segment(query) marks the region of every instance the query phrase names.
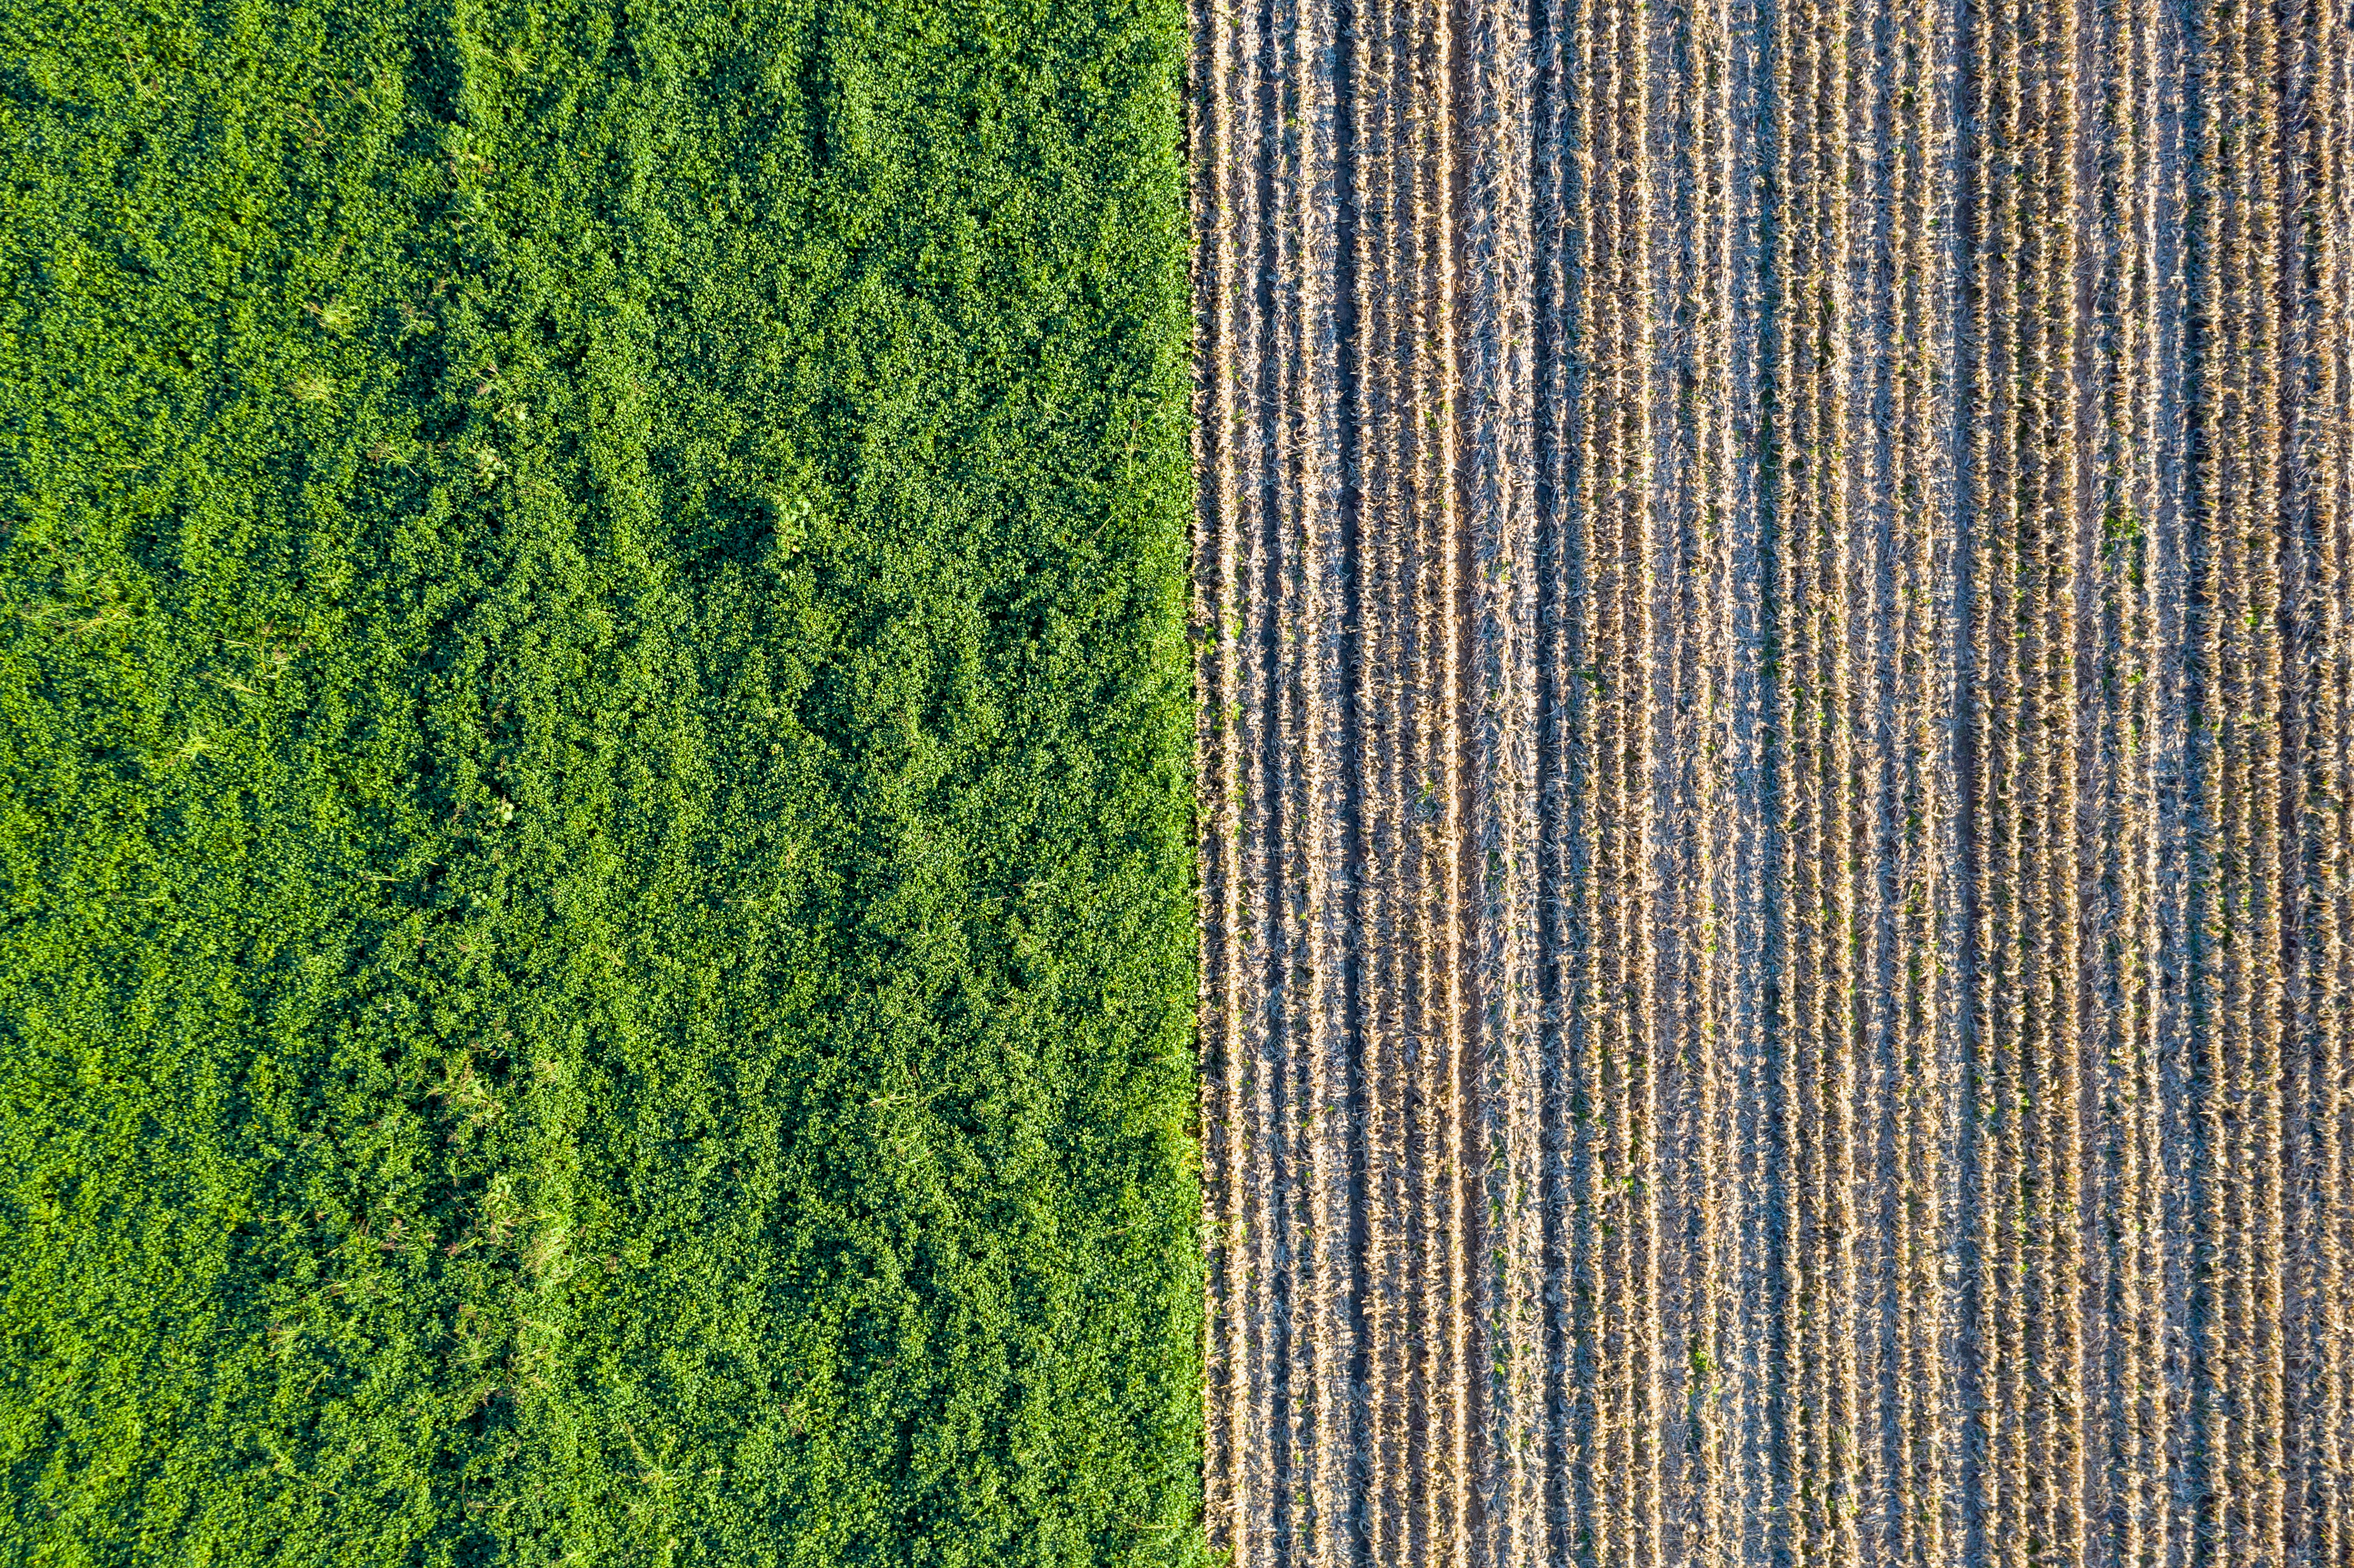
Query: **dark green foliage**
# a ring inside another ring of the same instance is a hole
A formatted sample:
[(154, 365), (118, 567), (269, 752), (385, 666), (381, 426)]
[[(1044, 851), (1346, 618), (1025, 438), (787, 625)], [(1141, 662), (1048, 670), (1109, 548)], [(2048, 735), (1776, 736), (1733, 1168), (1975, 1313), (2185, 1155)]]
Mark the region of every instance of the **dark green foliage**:
[(416, 5), (0, 0), (0, 1563), (1077, 1563), (1195, 1559), (1198, 1290), (1191, 1105), (1179, 7), (1166, 0), (910, 6), (898, 1)]

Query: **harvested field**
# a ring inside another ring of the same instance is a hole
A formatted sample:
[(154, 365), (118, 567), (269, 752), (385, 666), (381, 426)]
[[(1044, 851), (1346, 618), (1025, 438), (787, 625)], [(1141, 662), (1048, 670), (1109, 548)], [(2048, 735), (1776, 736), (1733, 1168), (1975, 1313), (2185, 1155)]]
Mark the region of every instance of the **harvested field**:
[(1194, 183), (1208, 1534), (1238, 1564), (2354, 1563), (2354, 21), (2343, 5), (2001, 0), (1986, 7), (1612, 1), (1196, 4), (1191, 109)]

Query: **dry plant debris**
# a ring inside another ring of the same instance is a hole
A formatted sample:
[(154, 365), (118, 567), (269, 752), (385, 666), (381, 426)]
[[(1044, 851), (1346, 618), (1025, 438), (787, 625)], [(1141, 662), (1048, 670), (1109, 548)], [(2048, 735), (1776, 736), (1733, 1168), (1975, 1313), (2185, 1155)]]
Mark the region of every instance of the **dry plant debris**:
[(2354, 40), (2343, 5), (2005, 0), (1983, 8), (1619, 0), (1224, 6), (1193, 7), (1197, 538), (1209, 1539), (1237, 1564), (2354, 1563), (2353, 1181), (2353, 919)]

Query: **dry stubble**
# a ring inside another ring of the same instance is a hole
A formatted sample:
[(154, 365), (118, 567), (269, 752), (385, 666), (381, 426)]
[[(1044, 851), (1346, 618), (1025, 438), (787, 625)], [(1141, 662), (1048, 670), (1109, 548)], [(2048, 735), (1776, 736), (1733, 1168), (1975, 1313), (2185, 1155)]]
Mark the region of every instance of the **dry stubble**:
[(1196, 10), (1204, 975), (1210, 1531), (1242, 1563), (2343, 1562), (2354, 1414), (2349, 1375), (2349, 64), (2343, 7), (2008, 3), (1975, 13), (1564, 0), (1537, 8), (1422, 4)]

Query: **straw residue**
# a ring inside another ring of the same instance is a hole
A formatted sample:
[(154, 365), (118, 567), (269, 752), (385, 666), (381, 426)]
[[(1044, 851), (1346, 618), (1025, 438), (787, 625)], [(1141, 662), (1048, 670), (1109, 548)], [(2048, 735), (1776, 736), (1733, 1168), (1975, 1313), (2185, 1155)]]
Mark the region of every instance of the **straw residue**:
[(1208, 1536), (1238, 1564), (2354, 1563), (2354, 48), (2342, 5), (2000, 1), (1979, 8), (1575, 0), (1199, 5), (1193, 37), (1204, 1097)]

